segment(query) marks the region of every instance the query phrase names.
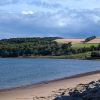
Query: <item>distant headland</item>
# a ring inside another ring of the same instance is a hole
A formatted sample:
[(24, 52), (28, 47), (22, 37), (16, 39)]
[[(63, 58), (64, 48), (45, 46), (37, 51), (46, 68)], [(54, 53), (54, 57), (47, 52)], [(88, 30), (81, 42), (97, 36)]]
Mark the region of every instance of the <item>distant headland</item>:
[(99, 53), (100, 47), (100, 37), (92, 36), (91, 37), (83, 38), (69, 38), (53, 37), (47, 37), (39, 38), (41, 37), (25, 38), (18, 38), (4, 39), (0, 40), (0, 57), (43, 57), (56, 58), (60, 58), (81, 59), (99, 59), (100, 57), (100, 51)]

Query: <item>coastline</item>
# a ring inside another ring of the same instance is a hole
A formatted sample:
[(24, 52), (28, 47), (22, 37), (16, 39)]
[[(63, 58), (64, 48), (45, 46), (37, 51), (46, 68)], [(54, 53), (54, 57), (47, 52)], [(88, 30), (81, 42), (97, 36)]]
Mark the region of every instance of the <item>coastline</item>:
[[(76, 60), (97, 60), (97, 59), (80, 58), (80, 57), (78, 58), (78, 57), (68, 57), (68, 56), (19, 56), (19, 57), (0, 57), (0, 58), (4, 58), (5, 59), (5, 58), (49, 58), (49, 59), (76, 59)], [(99, 59), (98, 60), (99, 60)]]
[(37, 86), (42, 84), (46, 84), (54, 82), (61, 81), (74, 78), (78, 78), (86, 76), (100, 73), (100, 70), (95, 70), (97, 71), (92, 71), (78, 74), (72, 75), (67, 77), (59, 78), (51, 80), (38, 82), (39, 83), (34, 83), (29, 85), (25, 85), (17, 87), (10, 88), (6, 89), (0, 89), (0, 92), (4, 92), (13, 90), (18, 89), (29, 88), (27, 87)]
[(58, 59), (72, 59), (85, 60), (100, 60), (100, 58), (95, 58), (97, 57), (93, 58), (91, 56), (91, 52), (87, 52), (85, 53), (81, 53), (68, 55), (62, 55), (56, 56), (52, 55), (54, 56), (49, 55), (45, 56), (39, 55), (33, 56), (35, 55), (28, 56), (24, 56), (10, 57), (0, 57), (1, 58), (45, 58)]
[[(98, 71), (93, 71), (79, 74), (70, 76), (71, 77), (66, 77), (62, 78), (49, 81), (45, 81), (35, 84), (25, 86), (14, 88), (8, 89), (4, 89), (0, 90), (0, 98), (2, 98), (2, 100), (11, 100), (13, 97), (13, 100), (27, 100), (24, 98), (30, 98), (32, 99), (26, 99), (29, 100), (33, 100), (32, 98), (38, 96), (41, 97), (41, 96), (45, 97), (49, 96), (53, 94), (52, 91), (55, 91), (61, 89), (69, 88), (74, 87), (78, 84), (83, 83), (81, 84), (86, 83), (87, 83), (91, 81), (96, 80), (100, 78), (100, 70), (96, 70)], [(23, 98), (24, 99), (17, 99), (19, 98)], [(37, 98), (36, 100), (38, 100)]]

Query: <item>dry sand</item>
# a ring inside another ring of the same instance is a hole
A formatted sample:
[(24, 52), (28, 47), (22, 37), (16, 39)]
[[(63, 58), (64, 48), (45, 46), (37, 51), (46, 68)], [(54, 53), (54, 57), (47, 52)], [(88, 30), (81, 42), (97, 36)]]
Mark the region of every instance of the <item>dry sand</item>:
[[(81, 74), (69, 77), (67, 77), (65, 78), (52, 81), (46, 82), (41, 83), (29, 86), (18, 88), (6, 90), (1, 90), (0, 93), (0, 100), (52, 100), (53, 99), (46, 99), (44, 98), (48, 97), (52, 95), (55, 95), (59, 89), (63, 89), (72, 88), (76, 86), (78, 84), (84, 83), (82, 84), (90, 83), (88, 82), (95, 80), (93, 81), (100, 79), (100, 71), (93, 71), (95, 72), (84, 73), (86, 74)], [(38, 98), (38, 97), (42, 97), (39, 99)], [(37, 99), (35, 98), (33, 97), (37, 97)]]

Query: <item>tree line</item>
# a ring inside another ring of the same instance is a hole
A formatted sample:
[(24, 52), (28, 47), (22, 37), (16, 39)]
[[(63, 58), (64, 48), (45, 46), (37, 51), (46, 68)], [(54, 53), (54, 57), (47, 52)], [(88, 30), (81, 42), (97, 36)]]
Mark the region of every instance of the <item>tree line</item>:
[(73, 54), (84, 53), (90, 51), (99, 51), (100, 49), (100, 45), (96, 46), (98, 47), (93, 46), (89, 47), (77, 48), (79, 49), (75, 48), (72, 48), (72, 44), (70, 42), (65, 44), (59, 44), (54, 41), (54, 40), (60, 38), (58, 37), (45, 37), (43, 38), (20, 38), (4, 39), (0, 40), (0, 57), (12, 57), (27, 56), (54, 56), (69, 55)]

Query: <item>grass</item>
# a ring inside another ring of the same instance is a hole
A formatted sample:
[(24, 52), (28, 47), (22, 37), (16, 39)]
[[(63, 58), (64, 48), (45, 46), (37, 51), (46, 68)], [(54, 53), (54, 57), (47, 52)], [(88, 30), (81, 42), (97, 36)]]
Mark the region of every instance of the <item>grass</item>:
[(91, 56), (91, 52), (87, 52), (85, 53), (73, 54), (67, 56), (68, 58), (77, 59), (85, 59)]
[(85, 59), (91, 56), (91, 52), (87, 52), (85, 53), (74, 54), (68, 55), (55, 56), (46, 56), (47, 58), (51, 58), (64, 59)]
[(72, 47), (72, 48), (76, 48), (76, 49), (85, 47), (89, 47), (94, 46), (96, 47), (100, 44), (96, 43), (81, 43), (77, 44), (73, 44)]

